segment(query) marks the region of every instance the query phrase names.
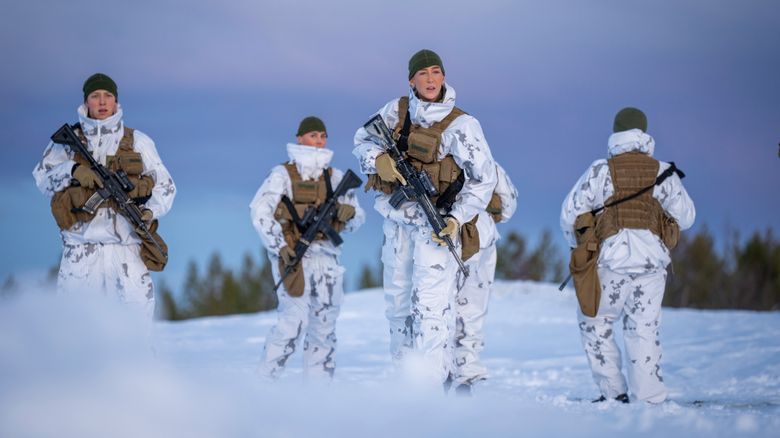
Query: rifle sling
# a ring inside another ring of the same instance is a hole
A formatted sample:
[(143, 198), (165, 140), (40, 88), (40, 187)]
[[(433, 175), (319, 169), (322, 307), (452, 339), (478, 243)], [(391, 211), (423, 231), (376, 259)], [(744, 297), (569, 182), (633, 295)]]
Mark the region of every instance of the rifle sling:
[(403, 126), (399, 134), (399, 137), (396, 143), (398, 149), (401, 153), (408, 151), (408, 137), (410, 133), (412, 123), (411, 122), (411, 118), (407, 110), (404, 120)]
[(297, 211), (295, 208), (293, 203), (287, 195), (283, 195), (281, 199), (291, 216), (294, 224), (299, 231), (299, 232), (303, 233), (305, 230), (302, 229), (301, 219), (298, 215)]
[(461, 171), (457, 179), (446, 188), (436, 201), (436, 208), (440, 210), (450, 211), (458, 194), (461, 190), (465, 183), (464, 173)]

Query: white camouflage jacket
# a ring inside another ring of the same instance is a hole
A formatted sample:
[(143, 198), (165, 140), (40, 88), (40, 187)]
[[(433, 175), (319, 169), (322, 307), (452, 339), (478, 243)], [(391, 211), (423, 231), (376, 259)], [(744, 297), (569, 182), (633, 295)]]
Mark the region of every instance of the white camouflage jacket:
[[(608, 238), (602, 243), (599, 264), (615, 272), (629, 274), (638, 274), (654, 272), (665, 268), (671, 262), (669, 252), (659, 237), (648, 230), (621, 229), (618, 233)], [(581, 214), (604, 205), (605, 201), (615, 192), (606, 159), (600, 159), (595, 161), (575, 185), (562, 204), (560, 224), (566, 239), (571, 247), (576, 247), (576, 240), (573, 228), (576, 217)], [(681, 231), (690, 228), (695, 221), (695, 208), (679, 177), (675, 174), (653, 189), (653, 197), (658, 200), (665, 211), (677, 221)], [(608, 143), (608, 157), (632, 151), (638, 151), (652, 156), (654, 151), (654, 141), (652, 137), (638, 129), (611, 134)], [(671, 165), (668, 163), (660, 162), (659, 175)]]
[[(288, 172), (283, 165), (276, 165), (256, 193), (249, 206), (252, 223), (261, 238), (262, 243), (271, 255), (278, 256), (279, 250), (286, 245), (282, 231), (281, 224), (275, 219), (274, 214), (283, 195), (287, 196), (292, 200), (292, 187)], [(289, 162), (294, 163), (301, 176), (305, 180), (315, 180), (321, 176), (324, 169), (328, 167), (333, 155), (333, 151), (325, 148), (319, 148), (289, 143), (287, 147)], [(358, 229), (365, 221), (365, 213), (359, 204), (353, 188), (345, 195), (338, 198), (339, 203), (352, 205), (355, 209), (355, 216), (345, 224), (344, 232), (352, 232)], [(335, 246), (328, 240), (318, 240), (313, 242), (306, 256), (322, 251), (336, 255), (340, 254), (340, 248)], [(332, 187), (335, 189), (343, 177), (343, 172), (336, 168), (332, 168), (331, 179)]]
[[(464, 170), (465, 182), (453, 205), (450, 213), (461, 225), (485, 210), (497, 181), (496, 170), (488, 144), (477, 119), (470, 115), (464, 114), (455, 119), (446, 130), (442, 133), (438, 159), (442, 159), (450, 153), (458, 165)], [(446, 91), (442, 102), (423, 102), (418, 99), (412, 89), (409, 93), (409, 113), (412, 123), (426, 128), (444, 119), (455, 106), (456, 91), (445, 83)], [(377, 191), (375, 208), (383, 217), (397, 222), (419, 226), (429, 227), (428, 221), (417, 203), (407, 202), (396, 211), (389, 203), (389, 195)], [(375, 159), (385, 151), (382, 147), (372, 142), (365, 129), (360, 127), (355, 134), (353, 154), (359, 159), (361, 171), (365, 174), (376, 174)], [(399, 99), (394, 99), (378, 111), (389, 128), (393, 129), (399, 123), (398, 105)]]
[[(505, 170), (500, 165), (496, 163), (497, 179), (497, 184), (495, 188), (495, 192), (501, 200), (502, 208), (501, 219), (498, 223), (505, 223), (512, 217), (517, 207), (518, 192)], [(486, 212), (482, 212), (477, 222), (477, 226), (480, 238), (480, 248), (483, 249), (495, 244), (500, 237), (496, 224), (491, 215)]]
[[(140, 240), (129, 221), (110, 208), (101, 208), (90, 222), (77, 222), (71, 229), (61, 231), (65, 244), (90, 243), (139, 244)], [(176, 187), (168, 171), (161, 161), (153, 141), (144, 133), (134, 130), (134, 151), (141, 154), (144, 166), (143, 174), (152, 177), (155, 182), (151, 197), (144, 206), (153, 212), (154, 218), (160, 218), (170, 211), (176, 192)], [(115, 155), (124, 133), (123, 114), (121, 106), (117, 105), (117, 112), (112, 116), (104, 120), (95, 120), (87, 116), (86, 107), (82, 104), (77, 110), (80, 123), (88, 144), (88, 149), (97, 161), (105, 166), (107, 156)], [(50, 142), (44, 152), (42, 160), (37, 164), (32, 173), (37, 186), (42, 193), (50, 198), (57, 192), (65, 189), (70, 185), (71, 171), (75, 163), (74, 154), (69, 147)]]

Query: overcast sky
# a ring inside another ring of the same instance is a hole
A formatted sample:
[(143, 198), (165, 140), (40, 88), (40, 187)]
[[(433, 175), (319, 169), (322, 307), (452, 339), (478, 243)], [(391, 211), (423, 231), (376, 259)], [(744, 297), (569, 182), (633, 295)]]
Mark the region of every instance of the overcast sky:
[[(407, 93), (407, 59), (420, 48), (432, 48), (443, 57), (448, 82), (457, 92), (459, 106), (480, 120), (495, 157), (506, 168), (521, 193), (517, 214), (500, 232), (519, 231), (533, 242), (544, 228), (554, 231), (563, 250), (558, 225), (560, 202), (591, 161), (604, 156), (614, 114), (625, 105), (645, 110), (659, 160), (674, 161), (689, 175), (684, 182), (696, 204), (698, 215), (694, 231), (705, 224), (717, 234), (732, 225), (744, 234), (778, 225), (780, 102), (780, 4), (776, 1), (503, 1), (456, 2), (288, 1), (30, 1), (4, 3), (0, 24), (0, 127), (5, 136), (0, 176), (0, 235), (9, 248), (0, 257), (0, 280), (57, 264), (61, 243), (45, 198), (36, 191), (30, 174), (53, 131), (64, 122), (75, 122), (83, 80), (98, 70), (116, 79), (127, 125), (151, 135), (180, 190), (172, 213), (162, 222), (161, 233), (171, 247), (171, 262), (165, 274), (176, 288), (185, 265), (192, 258), (201, 263), (215, 250), (234, 268), (245, 251), (258, 252), (259, 242), (249, 220), (248, 203), (272, 166), (285, 160), (284, 143), (293, 140), (298, 121), (311, 113), (325, 119), (337, 167), (358, 169), (351, 152), (353, 132), (388, 100)], [(346, 239), (344, 261), (350, 271), (348, 289), (366, 253), (377, 259), (382, 233), (369, 196), (361, 197), (369, 221), (356, 237)]]

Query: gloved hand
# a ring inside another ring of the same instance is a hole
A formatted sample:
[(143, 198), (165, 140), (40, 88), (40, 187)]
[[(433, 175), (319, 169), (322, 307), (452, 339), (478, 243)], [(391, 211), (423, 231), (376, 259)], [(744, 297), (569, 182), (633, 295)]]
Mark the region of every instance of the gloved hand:
[(434, 232), (432, 235), (432, 240), (436, 243), (442, 246), (447, 245), (443, 238), (448, 235), (453, 242), (459, 230), (460, 225), (456, 219), (452, 217), (446, 217), (446, 225), (437, 236)]
[(286, 266), (290, 266), (294, 263), (295, 259), (295, 253), (294, 249), (288, 246), (284, 246), (279, 250), (279, 255), (285, 265)]
[(341, 222), (345, 223), (351, 219), (355, 216), (355, 207), (351, 205), (347, 204), (339, 204), (336, 213), (337, 219)]
[(97, 175), (90, 167), (83, 165), (76, 165), (72, 172), (73, 178), (77, 180), (82, 187), (93, 189), (96, 186), (102, 188), (103, 184)]
[[(141, 219), (145, 226), (147, 231), (154, 232), (151, 228), (152, 223), (154, 219), (152, 211), (143, 207), (142, 209)], [(146, 234), (143, 227), (139, 226), (135, 228), (135, 232), (142, 238), (146, 238)]]
[(145, 223), (147, 227), (149, 227), (153, 220), (153, 213), (150, 209), (144, 208), (143, 210), (142, 208), (141, 220)]
[(383, 181), (391, 183), (397, 181), (403, 185), (407, 184), (406, 180), (398, 171), (395, 162), (386, 152), (376, 157), (375, 166), (377, 170), (377, 173)]

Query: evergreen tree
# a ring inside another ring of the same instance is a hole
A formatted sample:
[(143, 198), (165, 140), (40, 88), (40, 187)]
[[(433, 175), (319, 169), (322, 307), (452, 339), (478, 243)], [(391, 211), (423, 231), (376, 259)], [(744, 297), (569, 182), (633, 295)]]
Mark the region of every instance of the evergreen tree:
[(361, 270), (361, 273), (358, 282), (358, 289), (361, 290), (379, 287), (381, 286), (381, 272), (377, 272), (368, 264), (364, 264)]
[(525, 274), (524, 259), (525, 259), (526, 243), (524, 238), (518, 233), (514, 231), (510, 231), (507, 236), (501, 239), (497, 247), (497, 255), (496, 278), (508, 280), (513, 280), (522, 278)]

